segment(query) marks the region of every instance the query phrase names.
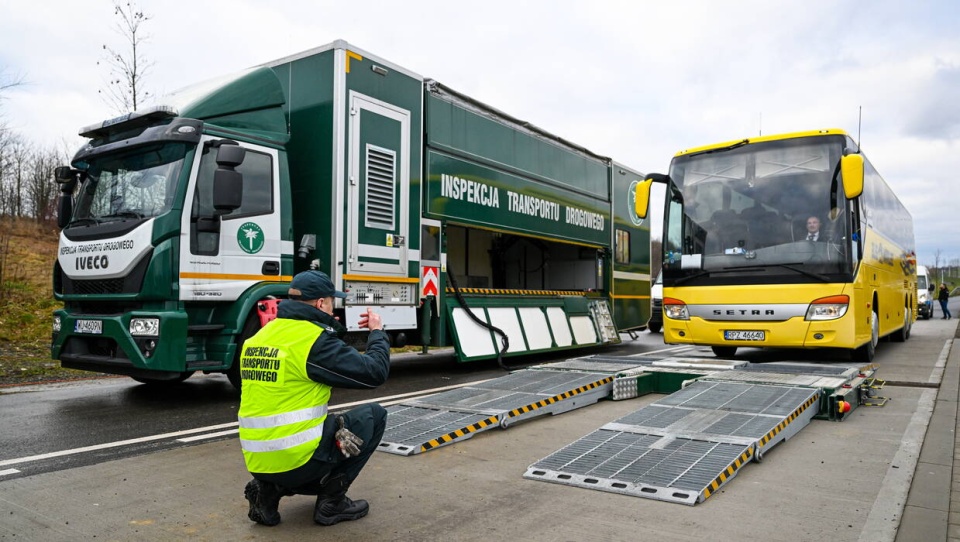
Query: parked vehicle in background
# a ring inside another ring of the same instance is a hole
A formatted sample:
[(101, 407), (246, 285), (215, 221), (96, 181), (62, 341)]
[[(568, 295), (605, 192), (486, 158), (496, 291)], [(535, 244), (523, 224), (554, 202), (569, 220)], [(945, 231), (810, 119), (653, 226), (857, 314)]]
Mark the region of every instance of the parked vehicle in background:
[(930, 282), (927, 267), (918, 264), (917, 269), (917, 296), (918, 318), (927, 319), (931, 319), (933, 312), (933, 302), (935, 286)]
[(658, 273), (657, 277), (651, 287), (651, 316), (647, 326), (651, 333), (657, 333), (661, 331), (663, 322), (662, 317), (662, 305), (663, 299), (662, 292), (663, 288), (662, 281), (662, 273)]

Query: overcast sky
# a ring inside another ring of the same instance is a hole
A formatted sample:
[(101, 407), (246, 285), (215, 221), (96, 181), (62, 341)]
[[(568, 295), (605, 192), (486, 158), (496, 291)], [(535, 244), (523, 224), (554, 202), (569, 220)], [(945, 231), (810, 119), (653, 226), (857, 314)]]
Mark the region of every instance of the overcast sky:
[[(960, 1), (871, 1), (867, 2), (808, 0), (792, 2), (695, 0), (671, 2), (623, 1), (370, 1), (140, 0), (141, 9), (153, 18), (143, 25), (145, 55), (153, 64), (144, 83), (155, 95), (342, 39), (361, 49), (448, 86), (571, 141), (644, 172), (666, 172), (671, 157), (681, 149), (750, 136), (824, 128), (841, 128), (860, 138), (863, 150), (914, 216), (919, 263), (932, 264), (938, 249), (943, 263), (960, 261)], [(119, 50), (124, 46), (110, 0), (0, 0), (0, 77), (23, 77), (23, 84), (6, 92), (1, 108), (7, 125), (37, 144), (80, 146), (77, 129), (117, 114), (97, 95), (109, 74), (101, 64), (104, 43)]]

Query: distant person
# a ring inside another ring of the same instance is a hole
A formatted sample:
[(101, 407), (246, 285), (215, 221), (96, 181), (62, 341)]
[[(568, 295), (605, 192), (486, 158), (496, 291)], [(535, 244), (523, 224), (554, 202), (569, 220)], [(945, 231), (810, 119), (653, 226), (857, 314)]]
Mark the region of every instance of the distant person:
[(821, 223), (820, 218), (814, 215), (807, 218), (806, 225), (807, 233), (806, 240), (815, 242), (826, 241), (826, 237), (821, 233)]
[(939, 287), (938, 296), (938, 300), (940, 304), (943, 315), (942, 319), (948, 320), (952, 318), (952, 314), (950, 312), (948, 308), (949, 292), (945, 283), (941, 283)]
[(347, 498), (346, 493), (380, 443), (386, 425), (386, 410), (377, 403), (369, 403), (340, 414), (327, 413), (333, 387), (372, 389), (385, 382), (389, 373), (390, 355), (388, 335), (382, 329), (381, 317), (370, 309), (360, 315), (358, 326), (369, 330), (365, 353), (360, 353), (340, 338), (346, 330), (333, 315), (335, 298), (345, 298), (325, 273), (312, 270), (297, 274), (292, 280), (288, 293), (290, 299), (280, 302), (276, 317), (243, 344), (241, 358), (241, 398), (239, 412), (239, 438), (246, 466), (254, 478), (246, 486), (244, 494), (249, 503), (248, 519), (271, 527), (281, 522), (278, 506), (282, 497), (299, 494), (317, 496), (313, 520), (322, 526), (362, 518), (370, 509), (367, 501)]

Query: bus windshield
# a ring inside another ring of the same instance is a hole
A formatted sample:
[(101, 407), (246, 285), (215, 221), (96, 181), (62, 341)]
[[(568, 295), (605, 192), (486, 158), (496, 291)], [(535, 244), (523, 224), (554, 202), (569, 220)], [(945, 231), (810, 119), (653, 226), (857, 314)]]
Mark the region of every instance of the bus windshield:
[(844, 196), (838, 165), (845, 145), (845, 137), (837, 135), (798, 138), (739, 145), (676, 157), (670, 167), (671, 182), (666, 197), (663, 265), (667, 280), (694, 280), (703, 284), (730, 284), (747, 282), (801, 282), (841, 280), (852, 273), (855, 223), (850, 217), (857, 210)]
[(183, 143), (165, 143), (136, 148), (132, 151), (88, 157), (85, 179), (77, 197), (72, 223), (102, 223), (118, 220), (143, 219), (157, 216), (171, 210), (188, 146)]

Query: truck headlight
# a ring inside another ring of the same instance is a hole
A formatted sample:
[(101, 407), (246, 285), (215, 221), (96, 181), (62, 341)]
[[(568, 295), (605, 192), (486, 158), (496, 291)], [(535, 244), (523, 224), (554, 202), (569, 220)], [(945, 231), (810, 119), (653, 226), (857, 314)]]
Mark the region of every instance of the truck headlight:
[(924, 291), (924, 293), (921, 293), (919, 297), (919, 303), (922, 304), (926, 304), (927, 300), (927, 295)]
[(54, 334), (55, 333), (59, 333), (61, 330), (61, 317), (58, 315), (54, 315), (53, 318), (53, 323), (52, 325)]
[(815, 300), (809, 305), (805, 319), (809, 321), (818, 321), (839, 319), (844, 316), (847, 311), (849, 303), (849, 296), (843, 295), (822, 298)]
[(132, 336), (159, 336), (159, 318), (132, 318), (129, 325), (129, 331)]

